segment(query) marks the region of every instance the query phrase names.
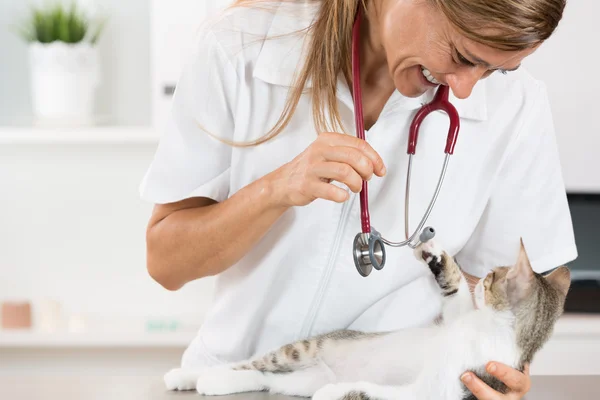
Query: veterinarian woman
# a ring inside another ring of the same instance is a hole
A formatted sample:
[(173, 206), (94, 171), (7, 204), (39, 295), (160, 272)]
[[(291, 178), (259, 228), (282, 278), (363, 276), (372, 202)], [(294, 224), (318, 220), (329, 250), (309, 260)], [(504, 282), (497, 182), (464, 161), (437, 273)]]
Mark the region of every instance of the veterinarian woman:
[[(437, 232), (436, 240), (456, 258), (473, 282), (495, 266), (515, 264), (522, 236), (534, 269), (540, 273), (572, 260), (577, 255), (556, 146), (549, 104), (544, 85), (529, 75), (520, 64), (552, 35), (561, 17), (566, 0), (291, 0), (283, 1), (240, 0), (218, 20), (205, 27), (178, 84), (169, 121), (153, 161), (141, 185), (142, 198), (156, 205), (147, 230), (147, 265), (150, 275), (168, 290), (178, 290), (188, 282), (216, 275), (215, 298), (201, 329), (183, 356), (182, 366), (196, 367), (240, 360), (302, 338), (341, 328), (382, 331), (430, 323), (440, 311), (440, 301), (430, 272), (415, 259), (410, 248), (387, 248), (386, 268), (363, 278), (354, 266), (352, 247), (355, 235), (361, 231), (358, 193), (362, 179), (368, 180), (372, 225), (390, 240), (403, 240), (408, 127), (417, 109), (432, 98), (438, 82), (451, 88), (450, 100), (460, 114), (461, 131), (440, 195), (428, 222)], [(410, 228), (415, 229), (432, 196), (443, 161), (448, 123), (446, 113), (433, 113), (422, 125), (413, 168), (410, 196)], [(529, 375), (489, 360), (491, 371), (513, 390), (502, 396), (468, 373), (462, 378), (479, 399), (521, 399), (530, 387)], [(358, 7), (365, 7), (359, 46), (366, 143), (355, 137), (351, 65), (352, 29)]]

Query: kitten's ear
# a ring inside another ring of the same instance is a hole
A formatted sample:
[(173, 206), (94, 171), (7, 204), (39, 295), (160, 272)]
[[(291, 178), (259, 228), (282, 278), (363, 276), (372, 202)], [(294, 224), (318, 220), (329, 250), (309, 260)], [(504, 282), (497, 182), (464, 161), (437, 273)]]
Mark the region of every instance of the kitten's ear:
[(520, 252), (516, 264), (510, 268), (506, 276), (507, 284), (507, 292), (509, 301), (513, 304), (517, 304), (529, 294), (534, 278), (534, 273), (524, 247), (522, 239), (520, 241)]
[(571, 277), (570, 270), (566, 266), (562, 266), (549, 273), (545, 278), (549, 283), (563, 295), (566, 296), (569, 290), (571, 282)]
[(511, 268), (507, 274), (507, 280), (516, 280), (524, 282), (530, 281), (534, 276), (534, 272), (531, 266), (528, 256), (524, 247), (523, 241), (521, 237), (520, 242), (520, 249), (518, 258), (516, 264)]

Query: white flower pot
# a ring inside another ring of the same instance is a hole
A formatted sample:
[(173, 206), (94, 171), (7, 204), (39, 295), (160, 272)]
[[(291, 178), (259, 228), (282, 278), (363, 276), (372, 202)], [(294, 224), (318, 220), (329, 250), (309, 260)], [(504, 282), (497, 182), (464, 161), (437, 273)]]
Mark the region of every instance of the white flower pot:
[(29, 46), (33, 113), (37, 124), (88, 125), (93, 123), (94, 117), (95, 93), (100, 80), (99, 61), (97, 48), (88, 43), (68, 44), (59, 41), (48, 44), (34, 42)]

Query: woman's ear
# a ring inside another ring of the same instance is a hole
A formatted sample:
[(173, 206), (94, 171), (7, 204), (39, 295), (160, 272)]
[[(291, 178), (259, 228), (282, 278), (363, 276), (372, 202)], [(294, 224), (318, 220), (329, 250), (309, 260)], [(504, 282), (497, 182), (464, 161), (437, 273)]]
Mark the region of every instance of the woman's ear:
[(571, 282), (570, 270), (565, 266), (561, 266), (546, 276), (545, 275), (545, 279), (556, 289), (564, 296), (566, 296), (569, 290)]

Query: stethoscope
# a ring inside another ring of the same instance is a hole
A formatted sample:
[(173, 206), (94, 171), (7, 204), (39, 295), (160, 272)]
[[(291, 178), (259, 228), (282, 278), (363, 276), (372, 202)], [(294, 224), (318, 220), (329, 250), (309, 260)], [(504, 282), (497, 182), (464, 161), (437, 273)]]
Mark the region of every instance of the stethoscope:
[[(393, 242), (386, 239), (371, 226), (368, 204), (368, 195), (367, 182), (363, 181), (360, 196), (361, 220), (362, 232), (357, 234), (354, 240), (353, 251), (354, 261), (359, 274), (366, 278), (371, 272), (373, 268), (380, 270), (384, 267), (386, 260), (386, 253), (384, 245), (395, 247), (401, 247), (408, 246), (413, 249), (435, 237), (435, 230), (431, 227), (423, 228), (434, 206), (440, 191), (447, 169), (450, 156), (454, 150), (460, 127), (459, 116), (454, 106), (448, 101), (449, 91), (448, 86), (440, 85), (432, 101), (422, 106), (415, 116), (410, 127), (408, 146), (408, 166), (405, 197), (405, 232), (406, 240), (399, 242)], [(445, 149), (446, 154), (435, 192), (416, 230), (409, 237), (409, 201), (412, 160), (416, 147), (420, 125), (427, 115), (438, 110), (444, 111), (450, 117), (450, 126)], [(365, 141), (365, 135), (362, 105), (362, 95), (360, 83), (360, 67), (359, 40), (360, 28), (363, 17), (363, 9), (359, 6), (352, 32), (352, 65), (354, 105), (357, 137)]]

